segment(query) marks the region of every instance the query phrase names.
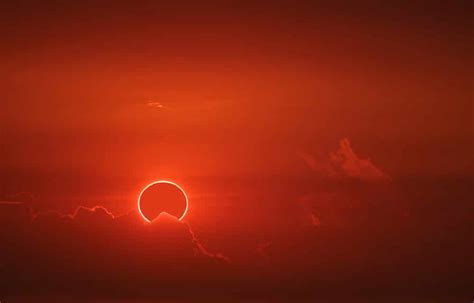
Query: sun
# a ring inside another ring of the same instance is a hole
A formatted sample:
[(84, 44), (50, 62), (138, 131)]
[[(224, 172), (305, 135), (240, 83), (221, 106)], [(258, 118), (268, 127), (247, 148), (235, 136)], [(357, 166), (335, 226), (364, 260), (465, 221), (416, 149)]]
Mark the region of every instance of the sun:
[(186, 215), (188, 208), (188, 198), (184, 190), (177, 184), (171, 181), (160, 180), (151, 183), (144, 187), (139, 194), (137, 202), (138, 210), (141, 215), (146, 222), (150, 222), (157, 218), (162, 213), (166, 213), (177, 218), (178, 220), (182, 220)]

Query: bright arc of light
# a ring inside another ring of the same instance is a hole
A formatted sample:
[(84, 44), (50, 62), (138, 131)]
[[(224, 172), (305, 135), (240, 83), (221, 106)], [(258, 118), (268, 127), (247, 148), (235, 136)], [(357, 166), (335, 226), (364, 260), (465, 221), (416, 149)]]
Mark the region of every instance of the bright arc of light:
[(184, 218), (188, 210), (188, 198), (184, 190), (177, 184), (173, 182), (164, 180), (158, 180), (160, 181), (155, 181), (149, 184), (141, 190), (141, 191), (138, 197), (138, 210), (141, 215), (145, 220), (146, 222), (150, 223), (151, 221), (142, 213), (140, 205), (141, 201), (141, 198), (144, 192), (150, 187), (156, 184), (162, 184), (162, 183), (166, 184), (170, 184), (176, 186), (183, 194), (185, 198), (186, 206), (184, 211), (182, 215), (177, 219), (180, 221)]

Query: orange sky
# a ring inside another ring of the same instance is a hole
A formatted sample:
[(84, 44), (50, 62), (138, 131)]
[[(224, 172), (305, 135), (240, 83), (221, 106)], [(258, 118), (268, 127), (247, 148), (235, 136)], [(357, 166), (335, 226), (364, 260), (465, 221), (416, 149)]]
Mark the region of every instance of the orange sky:
[[(380, 5), (337, 7), (329, 6), (269, 8), (265, 6), (246, 7), (178, 4), (108, 5), (104, 3), (95, 5), (93, 12), (81, 5), (15, 7), (3, 20), (6, 37), (1, 55), (3, 84), (2, 139), (8, 146), (2, 165), (12, 170), (29, 170), (78, 171), (105, 177), (178, 171), (188, 175), (282, 174), (299, 173), (292, 156), (299, 150), (326, 153), (343, 137), (349, 137), (361, 152), (375, 158), (394, 175), (464, 173), (468, 171), (472, 128), (470, 43), (466, 44), (469, 33), (466, 20), (457, 18), (458, 8), (431, 7), (430, 18), (422, 5), (402, 4), (409, 12), (390, 10)], [(146, 106), (151, 102), (157, 102), (164, 107)]]
[[(37, 225), (45, 227), (31, 237), (48, 235), (49, 229), (58, 230), (59, 238), (69, 239), (61, 230), (90, 233), (89, 224), (97, 224), (98, 238), (124, 232), (135, 246), (135, 231), (152, 238), (154, 233), (135, 220), (138, 191), (154, 180), (172, 180), (184, 188), (190, 200), (185, 223), (177, 228), (188, 256), (197, 248), (207, 258), (230, 259), (243, 266), (236, 281), (250, 272), (257, 282), (261, 268), (273, 286), (297, 276), (313, 281), (343, 277), (346, 265), (370, 285), (373, 272), (386, 272), (386, 280), (419, 277), (435, 290), (428, 278), (449, 272), (452, 284), (465, 277), (461, 261), (472, 247), (467, 238), (473, 169), (472, 76), (472, 7), (462, 1), (435, 3), (420, 1), (399, 1), (391, 4), (379, 1), (364, 1), (352, 4), (216, 1), (79, 1), (75, 3), (21, 0), (1, 4), (0, 94), (0, 207), (11, 209), (23, 201), (35, 211), (56, 210), (70, 214), (80, 206), (102, 206), (79, 211), (80, 218), (39, 213)], [(124, 257), (102, 247), (105, 256)], [(286, 268), (290, 274), (274, 274), (275, 268)], [(392, 259), (392, 249), (408, 259)], [(454, 249), (438, 251), (437, 244)], [(95, 246), (85, 240), (83, 249)], [(129, 256), (141, 255), (138, 247)], [(6, 210), (0, 220), (11, 218)]]

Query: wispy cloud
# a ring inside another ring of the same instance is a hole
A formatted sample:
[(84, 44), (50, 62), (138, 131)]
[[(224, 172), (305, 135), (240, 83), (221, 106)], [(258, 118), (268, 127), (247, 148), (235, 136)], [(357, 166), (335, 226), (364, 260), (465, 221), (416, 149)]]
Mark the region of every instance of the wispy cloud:
[(153, 100), (147, 100), (146, 102), (146, 106), (148, 107), (162, 109), (168, 108), (161, 103)]
[(372, 163), (370, 159), (363, 159), (358, 156), (353, 150), (349, 140), (345, 138), (339, 141), (339, 148), (337, 151), (330, 154), (330, 162), (337, 174), (338, 172), (348, 177), (357, 178), (367, 180), (385, 180), (390, 179), (388, 175)]
[(312, 225), (315, 226), (319, 227), (321, 225), (321, 221), (320, 221), (319, 217), (318, 217), (314, 214), (310, 214), (310, 220)]
[(298, 156), (303, 159), (309, 168), (313, 171), (329, 177), (342, 178), (352, 178), (364, 180), (390, 180), (390, 177), (383, 171), (375, 165), (374, 165), (370, 159), (365, 159), (358, 156), (354, 151), (348, 138), (342, 138), (339, 143), (339, 147), (336, 151), (329, 153), (329, 159), (318, 161), (311, 154), (304, 152), (299, 152)]

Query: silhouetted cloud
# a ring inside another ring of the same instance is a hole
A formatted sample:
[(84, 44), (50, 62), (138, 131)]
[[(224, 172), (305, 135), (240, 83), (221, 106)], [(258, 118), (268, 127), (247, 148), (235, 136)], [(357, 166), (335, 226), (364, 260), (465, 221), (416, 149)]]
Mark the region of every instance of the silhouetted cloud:
[(124, 289), (162, 288), (164, 284), (178, 285), (183, 280), (215, 281), (215, 274), (222, 275), (231, 260), (219, 253), (213, 253), (200, 242), (187, 223), (182, 222), (171, 216), (161, 216), (150, 223), (145, 223), (138, 213), (132, 211), (128, 214), (116, 216), (102, 206), (88, 207), (79, 207), (71, 214), (65, 214), (55, 211), (45, 211), (30, 216), (29, 211), (19, 204), (8, 208), (2, 207), (0, 222), (3, 228), (0, 234), (0, 241), (8, 248), (1, 251), (2, 271), (8, 279), (0, 284), (2, 294), (7, 290), (1, 286), (7, 283), (10, 292), (29, 293), (28, 285), (33, 284), (36, 289), (51, 288), (61, 291), (68, 288), (87, 288), (84, 281), (89, 281), (103, 287), (115, 285)]
[[(40, 212), (32, 215), (33, 225), (39, 222), (48, 224), (48, 219), (52, 222), (58, 222), (58, 219), (63, 219), (65, 224), (70, 219), (70, 224), (74, 224), (80, 227), (85, 227), (105, 232), (113, 232), (114, 227), (119, 231), (123, 228), (118, 223), (126, 220), (128, 224), (133, 223), (138, 229), (157, 228), (161, 228), (165, 229), (171, 227), (178, 227), (171, 233), (166, 236), (170, 238), (174, 236), (178, 239), (187, 239), (192, 245), (192, 250), (196, 255), (219, 259), (230, 263), (229, 258), (220, 253), (211, 253), (198, 239), (188, 223), (178, 220), (174, 217), (163, 213), (150, 223), (146, 223), (133, 212), (125, 215), (115, 215), (102, 206), (86, 207), (79, 205), (72, 214), (65, 214), (55, 211), (50, 211)], [(161, 249), (166, 250), (167, 246)], [(137, 234), (138, 238), (141, 235)]]
[[(124, 297), (137, 295), (154, 299), (180, 296), (192, 300), (220, 295), (215, 301), (224, 302), (229, 293), (242, 295), (243, 300), (261, 296), (265, 302), (277, 297), (295, 298), (301, 294), (308, 302), (319, 296), (339, 294), (344, 284), (344, 294), (350, 296), (374, 289), (389, 297), (397, 286), (396, 294), (433, 294), (437, 297), (454, 290), (460, 297), (470, 293), (472, 272), (471, 250), (473, 242), (467, 235), (471, 234), (472, 228), (470, 213), (464, 211), (469, 202), (470, 183), (433, 183), (423, 187), (421, 183), (410, 184), (414, 189), (415, 195), (408, 195), (392, 182), (355, 182), (348, 180), (333, 182), (321, 179), (322, 186), (314, 179), (304, 187), (308, 192), (295, 204), (294, 200), (279, 199), (279, 207), (285, 211), (271, 212), (273, 205), (264, 203), (269, 211), (252, 214), (254, 221), (242, 220), (230, 229), (220, 224), (215, 225), (216, 235), (219, 239), (213, 242), (207, 237), (200, 240), (187, 223), (163, 214), (151, 223), (145, 223), (137, 211), (118, 216), (102, 206), (79, 207), (69, 215), (54, 211), (39, 212), (32, 217), (26, 203), (0, 204), (0, 261), (0, 294), (8, 298), (16, 294), (61, 293), (94, 297), (103, 296)], [(232, 254), (232, 261), (206, 247), (204, 243), (211, 247), (219, 245), (219, 251)], [(249, 199), (248, 204), (260, 205), (262, 199)], [(221, 249), (230, 243), (237, 245), (229, 246), (240, 251)], [(248, 222), (255, 222), (256, 231), (252, 232)], [(405, 215), (408, 206), (411, 216)], [(454, 204), (453, 194), (458, 194)]]

